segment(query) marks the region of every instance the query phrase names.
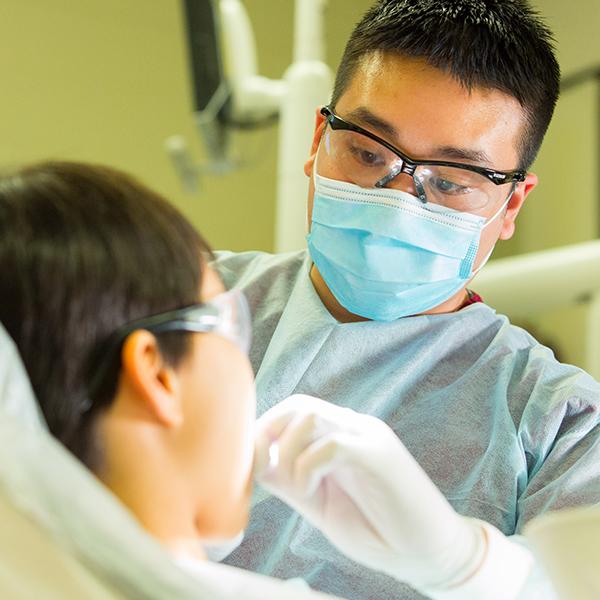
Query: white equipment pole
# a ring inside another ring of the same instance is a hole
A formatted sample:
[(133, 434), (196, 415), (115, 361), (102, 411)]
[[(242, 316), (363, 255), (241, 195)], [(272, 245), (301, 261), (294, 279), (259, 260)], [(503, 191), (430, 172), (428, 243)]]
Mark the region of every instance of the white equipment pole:
[(279, 154), (275, 227), (275, 252), (284, 252), (304, 248), (307, 228), (306, 203), (307, 197), (307, 180), (302, 168), (308, 157), (314, 130), (316, 108), (329, 100), (332, 83), (332, 73), (324, 61), (323, 26), (324, 12), (327, 0), (296, 0), (295, 9), (294, 55), (292, 64), (288, 68), (283, 77), (285, 84), (280, 113), (279, 142)]

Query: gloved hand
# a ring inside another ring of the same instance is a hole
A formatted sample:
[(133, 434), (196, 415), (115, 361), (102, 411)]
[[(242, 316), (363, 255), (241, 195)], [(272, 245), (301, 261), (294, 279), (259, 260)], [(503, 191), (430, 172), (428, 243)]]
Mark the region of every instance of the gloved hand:
[(263, 415), (257, 422), (255, 468), (258, 482), (299, 512), (326, 535), (335, 546), (353, 560), (409, 584), (433, 598), (492, 599), (508, 600), (516, 595), (528, 573), (531, 558), (526, 550), (510, 541), (489, 524), (460, 516), (453, 509), (389, 427), (378, 419), (307, 396), (295, 395), (283, 401)]

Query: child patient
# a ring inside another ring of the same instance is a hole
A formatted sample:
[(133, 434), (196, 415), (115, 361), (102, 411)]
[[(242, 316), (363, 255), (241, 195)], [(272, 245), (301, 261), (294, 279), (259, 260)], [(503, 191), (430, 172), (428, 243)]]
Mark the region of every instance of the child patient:
[[(20, 169), (0, 178), (0, 321), (16, 344), (50, 433), (95, 474), (145, 529), (183, 565), (193, 565), (204, 558), (204, 545), (235, 537), (246, 526), (251, 480), (255, 407), (253, 375), (246, 354), (249, 345), (250, 319), (243, 295), (234, 290), (226, 292), (217, 274), (207, 265), (211, 251), (198, 233), (172, 205), (133, 179), (113, 169), (74, 163), (49, 162)], [(299, 592), (282, 583), (274, 593), (267, 578), (259, 578), (266, 591), (258, 597), (325, 597), (309, 591)], [(214, 565), (234, 576), (236, 569)]]

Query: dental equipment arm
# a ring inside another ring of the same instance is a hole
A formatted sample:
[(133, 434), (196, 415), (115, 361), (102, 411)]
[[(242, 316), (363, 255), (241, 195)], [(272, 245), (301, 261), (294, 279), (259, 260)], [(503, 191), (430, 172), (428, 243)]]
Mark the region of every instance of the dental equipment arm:
[(295, 395), (283, 401), (263, 415), (257, 422), (256, 447), (256, 474), (259, 483), (286, 502), (322, 531), (337, 548), (355, 561), (406, 583), (432, 598), (442, 600), (509, 600), (517, 597), (533, 565), (533, 558), (527, 549), (512, 541), (489, 523), (458, 515), (389, 427), (378, 419), (304, 395)]

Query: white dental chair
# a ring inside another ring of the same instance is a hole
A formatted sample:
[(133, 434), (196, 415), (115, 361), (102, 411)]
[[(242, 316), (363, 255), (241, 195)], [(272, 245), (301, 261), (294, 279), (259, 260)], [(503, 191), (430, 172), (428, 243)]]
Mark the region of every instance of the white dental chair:
[(72, 556), (58, 548), (52, 538), (12, 505), (4, 497), (0, 497), (0, 597), (21, 600), (43, 598), (49, 600), (69, 598), (85, 598), (91, 600), (111, 600), (118, 597)]

